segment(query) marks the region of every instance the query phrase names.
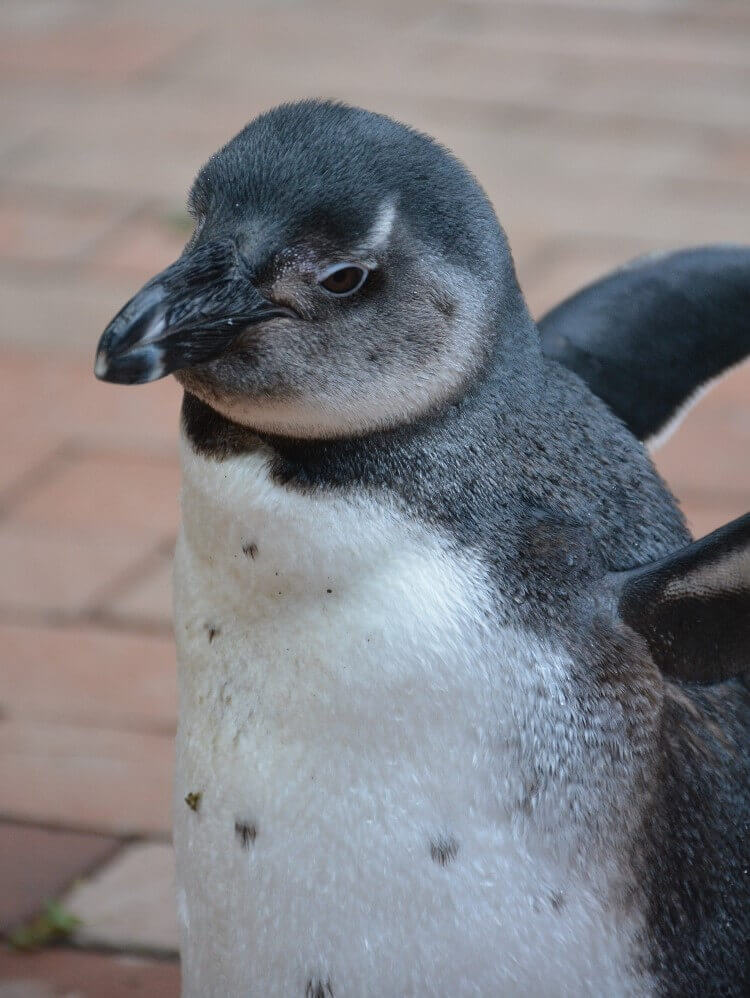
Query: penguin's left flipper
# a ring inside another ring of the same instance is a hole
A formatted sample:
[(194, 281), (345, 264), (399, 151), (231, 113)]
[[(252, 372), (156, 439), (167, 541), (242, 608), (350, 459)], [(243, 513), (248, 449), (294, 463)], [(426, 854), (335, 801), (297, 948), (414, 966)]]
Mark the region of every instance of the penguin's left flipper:
[(750, 354), (750, 246), (709, 246), (649, 256), (634, 261), (581, 289), (543, 316), (538, 323), (544, 353), (575, 372), (623, 420), (636, 437), (653, 445), (665, 437), (702, 388)]
[(749, 513), (657, 562), (612, 576), (620, 618), (645, 639), (655, 663), (666, 676), (688, 682), (705, 683), (721, 682), (750, 671), (750, 517)]

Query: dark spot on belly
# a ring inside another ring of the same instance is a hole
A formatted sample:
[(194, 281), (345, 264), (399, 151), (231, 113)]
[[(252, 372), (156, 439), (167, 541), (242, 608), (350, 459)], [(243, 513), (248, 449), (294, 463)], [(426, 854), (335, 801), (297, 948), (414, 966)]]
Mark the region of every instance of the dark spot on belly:
[(430, 843), (430, 852), (432, 860), (442, 866), (446, 866), (451, 861), (455, 859), (458, 851), (459, 845), (456, 839), (452, 836), (441, 837)]
[(565, 902), (564, 897), (561, 893), (557, 892), (553, 892), (550, 897), (551, 904), (554, 911), (559, 912), (564, 906)]
[(326, 593), (330, 595), (334, 591), (330, 588), (328, 588), (327, 590), (326, 588)]
[(254, 560), (258, 553), (258, 548), (255, 543), (251, 543), (243, 546), (242, 550), (244, 554)]
[(244, 849), (249, 849), (250, 845), (254, 843), (257, 836), (257, 829), (255, 824), (237, 820), (235, 824), (234, 828), (241, 845)]
[(310, 979), (307, 983), (305, 991), (305, 998), (333, 998), (333, 993), (329, 979), (323, 982), (318, 979)]
[(198, 791), (194, 791), (187, 794), (184, 799), (186, 804), (192, 811), (197, 812), (200, 806), (202, 796), (202, 792)]
[(211, 624), (207, 624), (205, 625), (209, 643), (212, 643), (214, 639), (220, 632), (219, 628)]

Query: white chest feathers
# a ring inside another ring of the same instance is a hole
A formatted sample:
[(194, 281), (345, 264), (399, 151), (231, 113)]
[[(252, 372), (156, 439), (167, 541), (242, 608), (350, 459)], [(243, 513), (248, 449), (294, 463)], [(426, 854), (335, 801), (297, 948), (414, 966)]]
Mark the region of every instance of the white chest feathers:
[(634, 925), (622, 923), (597, 888), (597, 871), (584, 878), (521, 816), (525, 779), (517, 758), (526, 751), (519, 727), (528, 711), (521, 691), (557, 668), (531, 638), (496, 627), (490, 590), (479, 560), (463, 555), (435, 530), (413, 522), (383, 497), (304, 493), (272, 483), (263, 453), (217, 462), (200, 458), (184, 443), (183, 524), (176, 555), (175, 594), (180, 696), (175, 811), (184, 993), (192, 998), (408, 996), (644, 994), (646, 984), (631, 971)]

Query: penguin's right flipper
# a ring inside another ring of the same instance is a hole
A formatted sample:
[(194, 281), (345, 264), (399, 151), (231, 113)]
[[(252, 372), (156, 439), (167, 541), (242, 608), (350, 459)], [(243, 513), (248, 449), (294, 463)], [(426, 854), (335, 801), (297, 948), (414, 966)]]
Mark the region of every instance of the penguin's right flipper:
[(750, 354), (750, 246), (712, 246), (649, 256), (635, 261), (580, 290), (538, 320), (544, 353), (576, 372), (600, 398), (604, 400), (639, 439), (648, 440), (661, 435), (704, 385)]
[(724, 681), (750, 671), (750, 517), (750, 512), (657, 562), (612, 576), (616, 592), (620, 618), (646, 640), (654, 662), (665, 675), (688, 682), (710, 683)]

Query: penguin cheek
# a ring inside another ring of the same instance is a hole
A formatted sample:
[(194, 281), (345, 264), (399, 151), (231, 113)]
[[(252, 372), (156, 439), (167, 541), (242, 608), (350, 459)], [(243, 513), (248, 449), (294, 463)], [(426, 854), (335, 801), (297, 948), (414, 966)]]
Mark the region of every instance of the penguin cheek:
[(308, 372), (314, 368), (309, 346), (301, 342), (293, 320), (279, 319), (249, 329), (220, 356), (205, 364), (175, 372), (176, 378), (184, 388), (210, 404), (252, 403), (272, 399), (287, 399), (301, 394), (309, 381)]

